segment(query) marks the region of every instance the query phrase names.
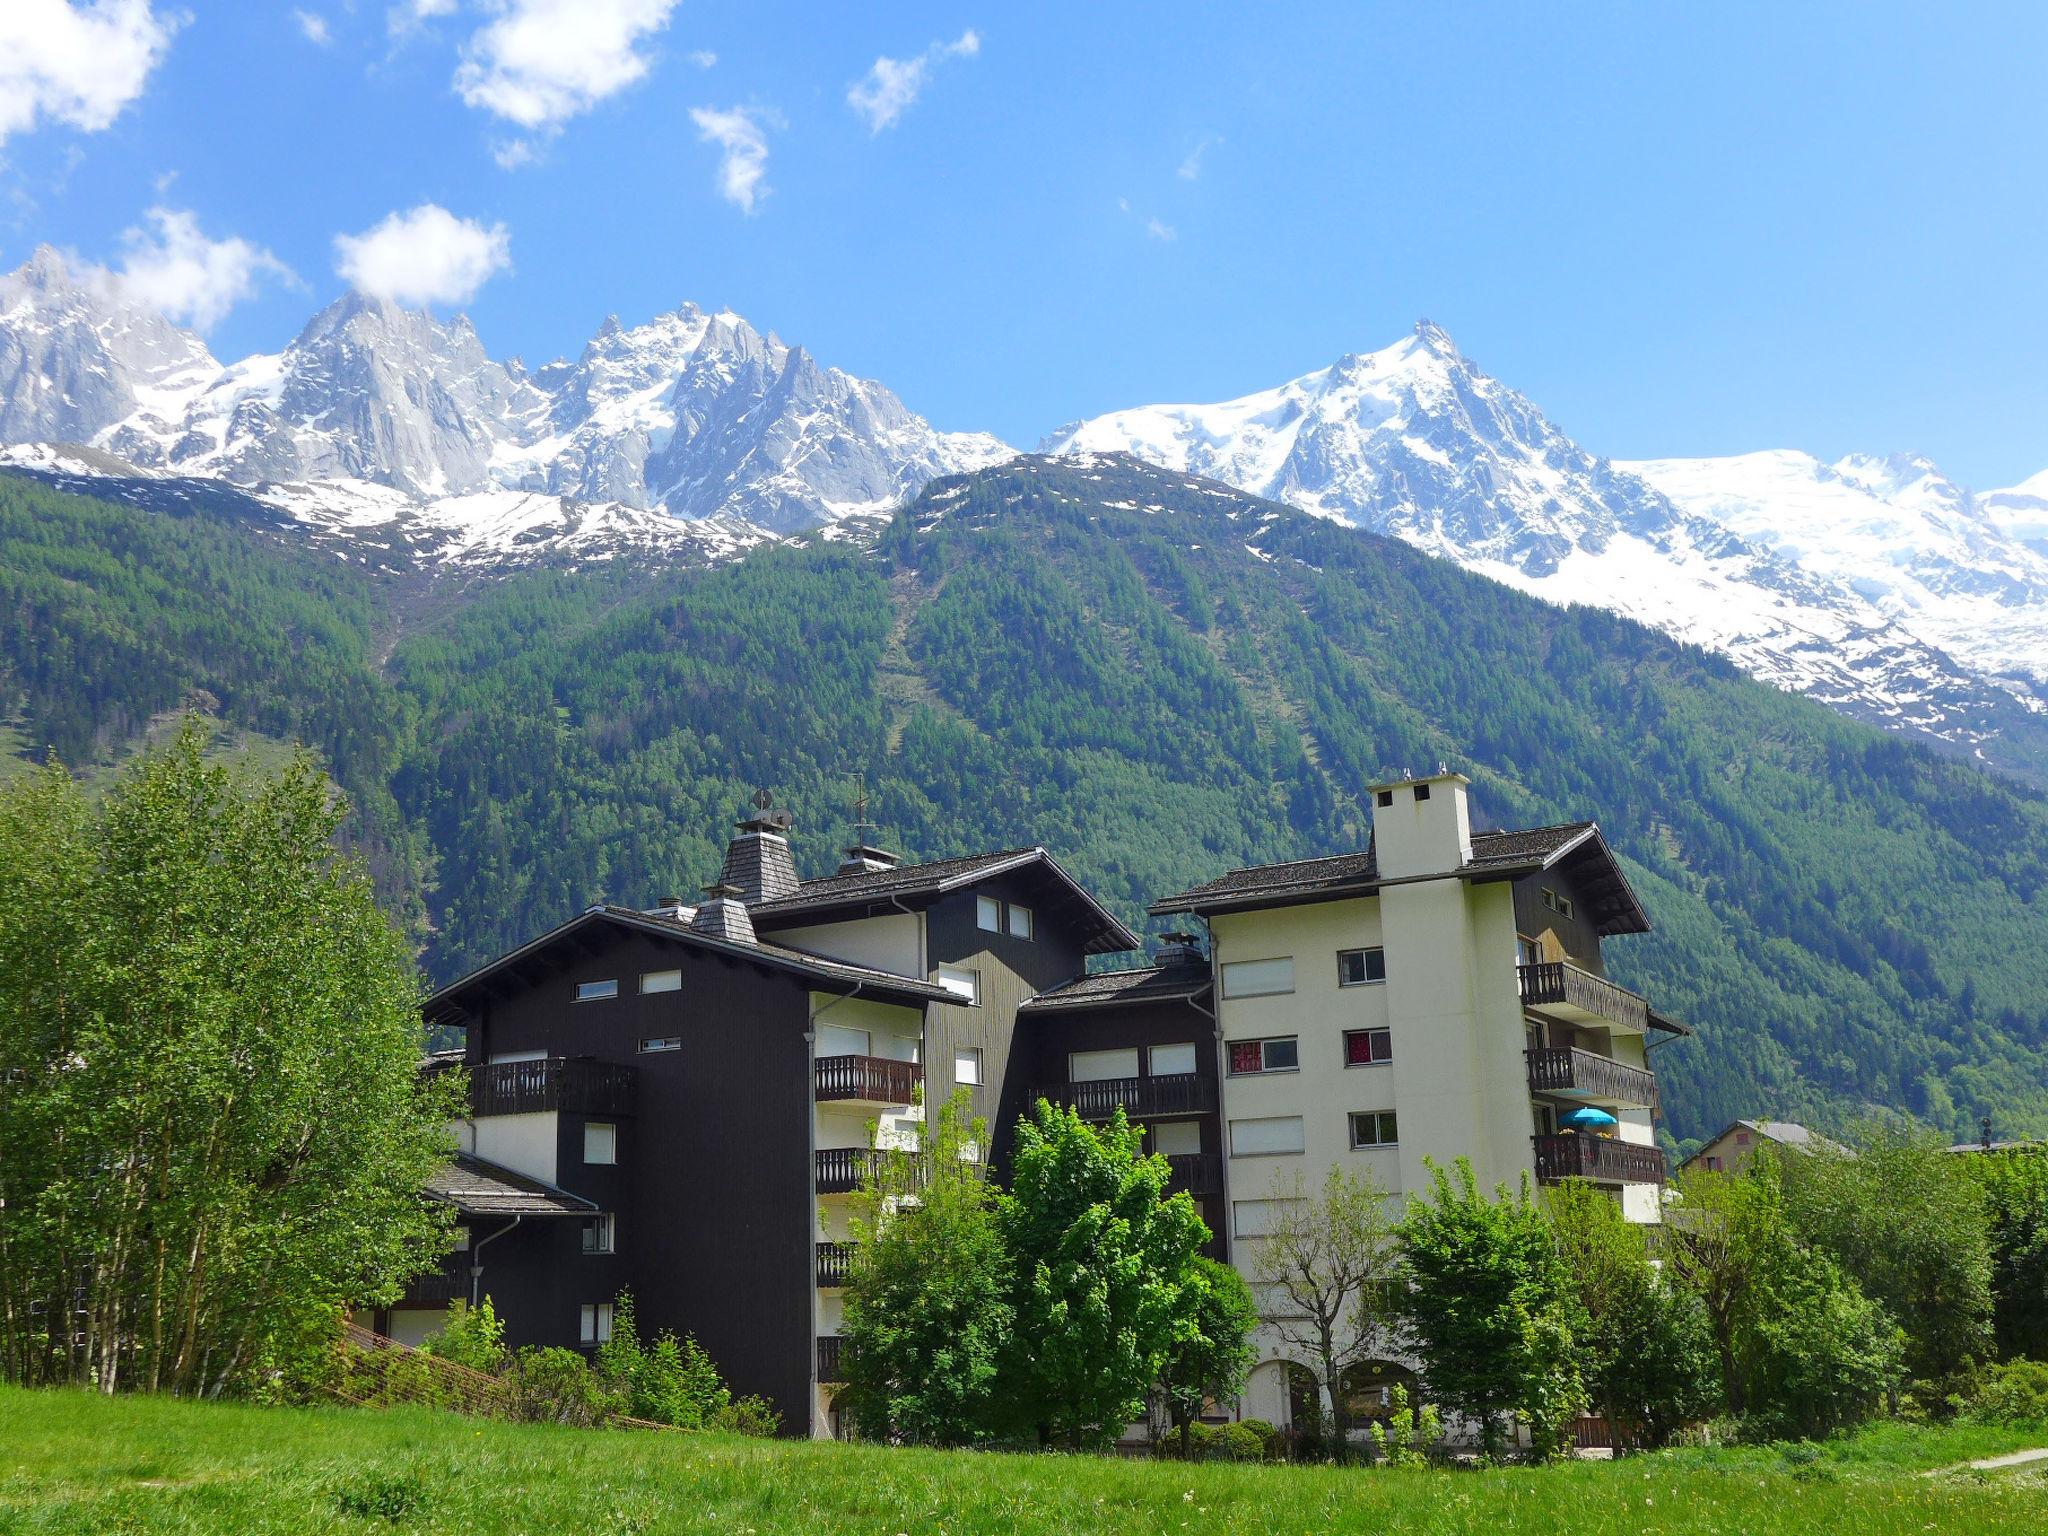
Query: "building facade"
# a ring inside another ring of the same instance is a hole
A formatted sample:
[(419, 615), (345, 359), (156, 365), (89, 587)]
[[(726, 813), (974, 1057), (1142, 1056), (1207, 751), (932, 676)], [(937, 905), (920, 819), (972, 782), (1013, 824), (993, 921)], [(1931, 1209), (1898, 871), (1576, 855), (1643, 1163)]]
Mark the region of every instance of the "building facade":
[[(471, 1099), (456, 1161), (428, 1193), (458, 1211), (458, 1251), (373, 1324), (408, 1342), (437, 1327), (450, 1300), (490, 1295), (512, 1343), (594, 1347), (609, 1335), (614, 1298), (630, 1290), (643, 1331), (694, 1333), (736, 1391), (771, 1399), (791, 1434), (832, 1435), (850, 1201), (873, 1157), (918, 1144), (926, 1106), (962, 1089), (991, 1127), (999, 1176), (1019, 1117), (1044, 1097), (1100, 1122), (1122, 1108), (1195, 1201), (1213, 1235), (1210, 1251), (1256, 1278), (1258, 1236), (1284, 1202), (1336, 1164), (1368, 1171), (1396, 1197), (1424, 1186), (1423, 1158), (1469, 1157), (1483, 1182), (1584, 1177), (1611, 1189), (1632, 1219), (1655, 1220), (1664, 1161), (1653, 1143), (1649, 1039), (1680, 1028), (1604, 977), (1602, 939), (1648, 927), (1626, 880), (1592, 823), (1517, 832), (1472, 832), (1464, 779), (1441, 775), (1375, 789), (1372, 848), (1362, 854), (1235, 871), (1154, 905), (1208, 931), (1169, 934), (1150, 964), (1137, 964), (1140, 940), (1039, 847), (908, 865), (859, 837), (830, 877), (799, 879), (787, 816), (764, 807), (739, 825), (704, 901), (645, 910), (599, 906), (434, 994), (427, 1021), (462, 1028)], [(1290, 1416), (1286, 1350), (1273, 1338), (1238, 1413), (1285, 1424)]]

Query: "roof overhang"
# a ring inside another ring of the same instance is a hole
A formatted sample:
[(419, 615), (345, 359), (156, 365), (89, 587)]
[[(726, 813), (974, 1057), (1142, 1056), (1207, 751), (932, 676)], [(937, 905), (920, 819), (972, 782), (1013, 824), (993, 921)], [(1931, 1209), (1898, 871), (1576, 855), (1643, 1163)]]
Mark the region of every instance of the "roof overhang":
[(558, 971), (565, 960), (596, 955), (600, 949), (593, 936), (605, 926), (648, 934), (683, 947), (754, 965), (768, 972), (792, 976), (817, 990), (870, 996), (911, 1005), (950, 1000), (952, 993), (923, 980), (797, 954), (792, 951), (738, 942), (695, 931), (677, 922), (624, 908), (597, 906), (437, 990), (422, 1004), (422, 1015), (429, 1024), (463, 1024), (473, 1015), (476, 1000), (509, 995)]

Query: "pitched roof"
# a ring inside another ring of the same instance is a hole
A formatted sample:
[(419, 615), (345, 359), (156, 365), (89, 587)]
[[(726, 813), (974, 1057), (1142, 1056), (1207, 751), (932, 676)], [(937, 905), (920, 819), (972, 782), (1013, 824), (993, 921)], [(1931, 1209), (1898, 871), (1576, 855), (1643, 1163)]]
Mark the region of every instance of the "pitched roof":
[(450, 1203), (465, 1215), (496, 1215), (530, 1217), (582, 1216), (601, 1209), (595, 1202), (468, 1153), (456, 1153), (452, 1160), (429, 1177), (424, 1188), (428, 1197)]
[(1085, 975), (1029, 998), (1020, 1006), (1020, 1012), (1049, 1012), (1177, 1000), (1201, 996), (1209, 990), (1212, 980), (1206, 962), (1178, 963)]
[(1059, 892), (1075, 912), (1077, 923), (1092, 935), (1083, 948), (1090, 953), (1122, 952), (1138, 947), (1140, 938), (1105, 908), (1040, 845), (849, 873), (804, 882), (793, 895), (752, 905), (748, 911), (758, 927), (791, 926), (796, 919), (818, 919), (832, 913), (856, 912), (897, 902), (927, 902), (997, 875), (1018, 871), (1033, 871)]
[[(1472, 833), (1472, 857), (1454, 873), (1469, 880), (1497, 880), (1536, 872), (1570, 862), (1585, 872), (1598, 888), (1588, 893), (1598, 907), (1599, 929), (1603, 934), (1648, 931), (1648, 918), (1593, 821), (1578, 821), (1545, 827)], [(1243, 867), (1155, 903), (1149, 909), (1153, 915), (1226, 911), (1327, 900), (1375, 893), (1389, 882), (1380, 879), (1374, 849), (1271, 865)]]
[(716, 953), (738, 957), (827, 986), (890, 995), (900, 1001), (946, 1001), (954, 994), (922, 979), (825, 958), (759, 940), (751, 943), (706, 933), (665, 911), (647, 912), (619, 906), (594, 906), (558, 927), (501, 956), (434, 993), (422, 1006), (428, 1023), (457, 1022), (465, 1015), (464, 997), (507, 970), (523, 977), (520, 966), (559, 945), (573, 944), (580, 933), (600, 923), (611, 923)]

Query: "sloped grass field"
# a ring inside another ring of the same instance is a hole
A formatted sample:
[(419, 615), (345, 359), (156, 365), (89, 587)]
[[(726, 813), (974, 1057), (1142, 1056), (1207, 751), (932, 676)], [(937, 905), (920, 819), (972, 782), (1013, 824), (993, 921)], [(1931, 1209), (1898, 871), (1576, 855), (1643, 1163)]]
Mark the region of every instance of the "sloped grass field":
[(298, 1533), (397, 1530), (483, 1536), (512, 1532), (639, 1533), (714, 1531), (749, 1536), (836, 1532), (968, 1536), (1051, 1533), (1262, 1533), (1315, 1536), (1333, 1532), (1766, 1533), (2040, 1532), (2048, 1520), (2048, 1482), (2034, 1469), (1921, 1477), (1922, 1470), (2048, 1441), (2048, 1433), (2017, 1430), (1884, 1430), (1814, 1450), (1687, 1451), (1561, 1468), (1442, 1472), (1209, 1465), (919, 1451), (480, 1423), (424, 1410), (276, 1409), (0, 1389), (0, 1532)]

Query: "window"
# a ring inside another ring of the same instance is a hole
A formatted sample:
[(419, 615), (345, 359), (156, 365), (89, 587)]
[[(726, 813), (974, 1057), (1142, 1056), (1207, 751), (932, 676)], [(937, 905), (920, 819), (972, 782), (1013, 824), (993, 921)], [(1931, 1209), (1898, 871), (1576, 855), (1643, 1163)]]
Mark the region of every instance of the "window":
[(1352, 1148), (1364, 1148), (1394, 1146), (1397, 1142), (1396, 1114), (1389, 1112), (1354, 1112), (1349, 1117)]
[[(582, 1223), (582, 1252), (587, 1255), (608, 1254), (614, 1252), (615, 1218), (610, 1212), (587, 1218)], [(609, 1319), (605, 1327), (609, 1335)]]
[(1340, 986), (1352, 986), (1383, 982), (1386, 977), (1384, 948), (1379, 947), (1338, 952)]
[(465, 1253), (469, 1251), (471, 1246), (471, 1236), (469, 1228), (465, 1226), (458, 1226), (453, 1229), (454, 1251), (460, 1253)]
[(577, 985), (576, 1001), (604, 1000), (615, 998), (618, 994), (618, 983), (616, 979), (581, 982)]
[(640, 1053), (653, 1053), (679, 1051), (681, 1042), (680, 1037), (674, 1036), (642, 1038), (637, 1045)]
[(1150, 1127), (1153, 1141), (1152, 1150), (1157, 1154), (1172, 1157), (1198, 1154), (1202, 1151), (1200, 1122), (1194, 1120), (1172, 1120), (1158, 1123)]
[(1424, 802), (1429, 800), (1431, 796), (1431, 788), (1427, 783), (1414, 785), (1414, 799), (1418, 802)]
[(1029, 941), (1033, 936), (1033, 914), (1030, 908), (1013, 904), (1008, 907), (1008, 931), (1012, 937)]
[(675, 992), (681, 990), (681, 970), (668, 970), (644, 973), (640, 977), (639, 991), (644, 994)]
[(1302, 1153), (1305, 1148), (1304, 1120), (1299, 1116), (1230, 1120), (1229, 1125), (1230, 1152), (1235, 1157), (1292, 1154)]
[(866, 1056), (871, 1054), (871, 1036), (868, 1031), (840, 1025), (828, 1024), (819, 1026), (815, 1043), (817, 1056), (821, 1058), (844, 1056)]
[(1152, 1076), (1191, 1075), (1197, 1071), (1196, 1046), (1192, 1043), (1175, 1043), (1150, 1046), (1148, 1053), (1149, 1071)]
[(1298, 1045), (1295, 1036), (1272, 1039), (1232, 1042), (1230, 1046), (1230, 1070), (1233, 1075), (1290, 1071), (1298, 1070)]
[(1351, 1067), (1383, 1064), (1391, 1060), (1391, 1030), (1383, 1027), (1363, 1030), (1346, 1031), (1344, 1035), (1345, 1065)]
[(956, 1084), (980, 1085), (983, 1081), (983, 1051), (979, 1048), (963, 1048), (955, 1051), (954, 1062), (954, 1080)]
[(1390, 808), (1394, 802), (1393, 792), (1389, 789), (1383, 789), (1376, 792), (1376, 805), (1381, 808)]
[(978, 928), (986, 932), (1002, 932), (1002, 902), (992, 897), (979, 895), (976, 899), (976, 920)]
[(1293, 961), (1291, 956), (1267, 959), (1226, 963), (1222, 967), (1223, 996), (1227, 999), (1291, 993), (1294, 989)]
[(1522, 965), (1532, 965), (1542, 963), (1544, 957), (1540, 940), (1525, 936), (1517, 936), (1518, 963)]
[(1573, 902), (1569, 896), (1562, 895), (1552, 888), (1542, 888), (1541, 895), (1544, 906), (1566, 918), (1571, 918), (1574, 914)]
[(584, 1125), (583, 1159), (586, 1164), (603, 1165), (615, 1164), (617, 1160), (617, 1141), (615, 1124), (591, 1121)]
[(1138, 1050), (1134, 1047), (1069, 1053), (1069, 1081), (1074, 1082), (1088, 1082), (1133, 1079), (1139, 1076)]
[(971, 969), (941, 966), (936, 971), (935, 980), (939, 986), (954, 994), (970, 1006), (978, 1005), (979, 972)]
[(580, 1341), (586, 1345), (606, 1343), (611, 1339), (613, 1308), (611, 1303), (583, 1304), (580, 1309)]
[(1303, 1202), (1293, 1199), (1253, 1199), (1232, 1202), (1233, 1235), (1239, 1238), (1253, 1238), (1270, 1235), (1287, 1215), (1290, 1208), (1299, 1206)]

